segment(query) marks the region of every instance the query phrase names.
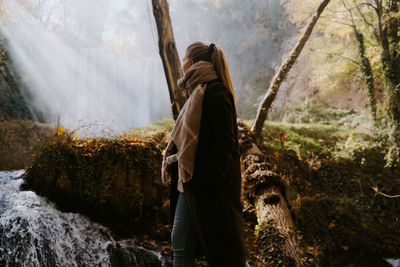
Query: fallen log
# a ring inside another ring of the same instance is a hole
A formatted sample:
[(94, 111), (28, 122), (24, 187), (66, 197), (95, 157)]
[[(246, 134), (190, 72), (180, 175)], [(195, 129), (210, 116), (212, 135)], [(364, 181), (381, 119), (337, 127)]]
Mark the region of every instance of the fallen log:
[(266, 157), (257, 144), (255, 139), (252, 135), (247, 126), (242, 122), (238, 122), (239, 132), (239, 140), (242, 158), (244, 185), (243, 191), (245, 200), (245, 206), (252, 206), (257, 217), (256, 236), (259, 250), (258, 255), (258, 266), (305, 266), (304, 254), (300, 246), (297, 241), (296, 232), (292, 230), (294, 225), (289, 210), (286, 195), (286, 189), (288, 185), (288, 179), (276, 173), (273, 167), (266, 161)]

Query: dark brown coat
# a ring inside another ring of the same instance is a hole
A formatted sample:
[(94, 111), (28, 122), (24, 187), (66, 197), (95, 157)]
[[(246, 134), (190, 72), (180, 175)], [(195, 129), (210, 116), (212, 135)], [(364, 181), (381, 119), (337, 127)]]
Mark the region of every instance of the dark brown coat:
[[(243, 228), (242, 219), (241, 185), (240, 155), (238, 141), (237, 114), (232, 95), (219, 79), (209, 83), (205, 91), (198, 146), (196, 154), (194, 174), (192, 179), (188, 182), (183, 184), (185, 196), (189, 206), (193, 222), (202, 248), (210, 267), (236, 266), (241, 267), (245, 266), (245, 253), (242, 232)], [(171, 187), (171, 215), (174, 219), (175, 208), (178, 194), (176, 187), (177, 181), (177, 164), (173, 164)]]

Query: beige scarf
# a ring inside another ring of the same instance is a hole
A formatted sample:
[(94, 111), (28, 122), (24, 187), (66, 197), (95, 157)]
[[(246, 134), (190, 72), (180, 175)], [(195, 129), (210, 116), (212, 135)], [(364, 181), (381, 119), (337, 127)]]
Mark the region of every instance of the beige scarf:
[[(178, 80), (178, 88), (188, 90), (190, 96), (181, 110), (171, 134), (163, 159), (162, 168), (162, 181), (168, 184), (171, 180), (171, 174), (169, 171), (168, 165), (178, 160), (178, 172), (179, 176), (178, 185), (178, 191), (183, 192), (182, 182), (187, 182), (192, 178), (194, 169), (195, 157), (197, 149), (198, 140), (202, 111), (203, 98), (207, 83), (218, 78), (212, 63), (205, 61), (199, 61), (191, 66), (185, 73), (183, 78)], [(173, 155), (174, 145), (177, 149), (177, 153)]]

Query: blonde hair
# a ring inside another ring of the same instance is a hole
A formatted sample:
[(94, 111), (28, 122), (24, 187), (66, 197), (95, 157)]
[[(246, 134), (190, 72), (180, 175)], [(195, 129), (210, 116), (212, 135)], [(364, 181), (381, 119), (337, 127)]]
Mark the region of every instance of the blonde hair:
[[(211, 56), (211, 61), (213, 64), (218, 76), (222, 81), (224, 85), (228, 88), (231, 93), (233, 97), (235, 106), (236, 106), (236, 97), (230, 76), (229, 69), (223, 52), (221, 48), (217, 46), (215, 46), (214, 50)], [(186, 56), (191, 59), (195, 63), (202, 60), (205, 61), (210, 61), (209, 49), (210, 45), (209, 43), (201, 42), (195, 42), (188, 46), (186, 50)]]

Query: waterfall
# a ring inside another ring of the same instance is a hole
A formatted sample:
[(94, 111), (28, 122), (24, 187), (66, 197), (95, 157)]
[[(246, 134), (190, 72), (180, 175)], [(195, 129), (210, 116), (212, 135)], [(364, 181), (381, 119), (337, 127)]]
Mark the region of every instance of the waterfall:
[(84, 216), (74, 213), (64, 213), (58, 210), (53, 203), (31, 191), (19, 191), (22, 181), (23, 170), (14, 172), (0, 172), (0, 266), (147, 266), (166, 266), (166, 261), (158, 251), (153, 251), (144, 247), (134, 240), (125, 240), (117, 242), (112, 236), (110, 230), (98, 224), (92, 222)]
[[(168, 106), (164, 104), (167, 100), (167, 89), (161, 84), (165, 82), (165, 79), (159, 59), (153, 58), (123, 55), (100, 48), (82, 48), (77, 63), (77, 75), (74, 96), (77, 96), (75, 100), (70, 103), (75, 109), (74, 116), (68, 117), (64, 116), (64, 122), (68, 125), (74, 125), (73, 121), (76, 117), (83, 121), (82, 124), (99, 121), (103, 125), (126, 131), (133, 126), (141, 126), (160, 119), (164, 116), (169, 113)], [(160, 93), (160, 88), (165, 89), (164, 93)]]
[(148, 20), (151, 15), (145, 1), (109, 0), (62, 1), (58, 0), (38, 1), (25, 1), (9, 0), (0, 3), (0, 9), (5, 12), (0, 13), (1, 33), (7, 40), (7, 48), (17, 71), (22, 77), (25, 93), (29, 97), (28, 102), (45, 117), (47, 122), (54, 123), (59, 120), (63, 126), (72, 130), (85, 129), (77, 135), (111, 136), (120, 134), (135, 126), (141, 126), (171, 115), (169, 95), (161, 60), (152, 30), (153, 20)]

